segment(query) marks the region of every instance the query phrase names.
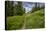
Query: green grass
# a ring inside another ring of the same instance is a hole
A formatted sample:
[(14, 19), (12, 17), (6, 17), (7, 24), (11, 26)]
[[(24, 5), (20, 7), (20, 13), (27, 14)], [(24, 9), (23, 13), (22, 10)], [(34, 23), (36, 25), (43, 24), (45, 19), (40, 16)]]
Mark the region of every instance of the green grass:
[[(44, 9), (41, 10), (35, 11), (35, 12), (30, 14), (28, 17), (28, 15), (24, 16), (15, 16), (7, 17), (7, 25), (8, 23), (7, 29), (10, 30), (21, 29), (24, 23), (24, 20), (26, 19), (26, 29), (28, 29), (32, 28), (30, 29), (35, 28), (44, 28), (44, 11), (43, 13)], [(25, 17), (26, 17), (26, 18), (25, 18)]]
[(31, 16), (26, 16), (26, 22), (27, 20), (26, 28), (44, 28), (44, 9), (36, 11), (33, 13), (29, 15)]
[(7, 22), (8, 26), (6, 27), (9, 29), (13, 29), (11, 30), (16, 29), (21, 29), (22, 26), (24, 22), (24, 16), (12, 16), (14, 17), (9, 17), (7, 18)]

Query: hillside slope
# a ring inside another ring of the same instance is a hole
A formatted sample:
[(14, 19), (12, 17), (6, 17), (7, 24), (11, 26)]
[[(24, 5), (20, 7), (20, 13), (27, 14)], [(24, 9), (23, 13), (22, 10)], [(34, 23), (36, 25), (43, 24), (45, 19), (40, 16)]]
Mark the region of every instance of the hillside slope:
[(17, 16), (7, 17), (7, 29), (10, 30), (23, 29), (28, 29), (32, 28), (30, 29), (35, 28), (44, 28), (44, 22), (45, 24), (44, 19), (44, 9), (40, 9), (42, 10), (34, 11), (36, 12), (28, 14), (25, 16), (26, 15), (21, 16)]
[(36, 11), (28, 16), (26, 16), (26, 22), (27, 20), (26, 27), (27, 28), (43, 28), (44, 26), (44, 9), (42, 9), (37, 11)]

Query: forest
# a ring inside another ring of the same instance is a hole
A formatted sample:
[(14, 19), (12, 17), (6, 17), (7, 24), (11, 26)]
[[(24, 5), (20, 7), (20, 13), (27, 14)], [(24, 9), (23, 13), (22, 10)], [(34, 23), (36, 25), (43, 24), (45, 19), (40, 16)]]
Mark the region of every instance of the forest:
[[(45, 23), (44, 19), (45, 21), (45, 16), (44, 18), (45, 14), (45, 3), (33, 2), (28, 2), (16, 1), (5, 1), (5, 11), (6, 21), (6, 25), (5, 23), (6, 27), (6, 30), (12, 30), (25, 29), (34, 29), (38, 28), (36, 29), (40, 28), (44, 28), (45, 26), (44, 22)], [(26, 8), (27, 8), (27, 9), (26, 10)]]

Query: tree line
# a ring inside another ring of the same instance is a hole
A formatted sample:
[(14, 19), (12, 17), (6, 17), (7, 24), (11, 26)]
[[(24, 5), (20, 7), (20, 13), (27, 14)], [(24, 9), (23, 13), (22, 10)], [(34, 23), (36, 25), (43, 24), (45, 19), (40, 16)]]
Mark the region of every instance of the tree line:
[[(21, 15), (25, 14), (25, 10), (26, 12), (25, 7), (24, 9), (22, 3), (24, 2), (17, 1), (17, 3), (19, 3), (14, 5), (14, 1), (5, 1), (5, 6), (6, 16), (14, 16)], [(43, 9), (45, 8), (45, 4), (43, 2), (43, 6), (40, 7), (40, 4), (42, 3), (34, 3), (35, 5), (30, 12), (31, 13), (32, 13), (38, 10)], [(32, 4), (33, 4), (33, 3), (32, 2)], [(38, 5), (38, 6), (37, 7), (37, 5)]]
[(17, 3), (19, 4), (15, 4), (15, 7), (14, 5), (14, 1), (5, 1), (5, 6), (6, 16), (11, 16), (22, 15), (25, 13), (25, 9), (23, 9), (22, 4), (22, 2), (18, 1)]
[(45, 4), (43, 3), (35, 3), (35, 7), (33, 7), (31, 13), (35, 12), (36, 11), (41, 9), (45, 9)]

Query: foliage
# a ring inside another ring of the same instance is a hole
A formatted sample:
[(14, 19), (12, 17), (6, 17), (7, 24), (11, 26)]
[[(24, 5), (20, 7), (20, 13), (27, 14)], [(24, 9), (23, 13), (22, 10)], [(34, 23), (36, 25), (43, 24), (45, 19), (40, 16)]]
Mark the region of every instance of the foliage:
[[(25, 28), (27, 29), (28, 28), (32, 28), (30, 29), (35, 28), (44, 28), (44, 22), (45, 24), (44, 19), (44, 6), (40, 8), (41, 7), (37, 7), (37, 3), (35, 3), (35, 7), (32, 8), (32, 11), (31, 11), (27, 13), (25, 13), (25, 8), (23, 8), (22, 3), (23, 2), (18, 1), (17, 3), (19, 4), (15, 4), (15, 7), (14, 5), (13, 7), (14, 3), (13, 1), (5, 1), (5, 7), (6, 15), (7, 16), (6, 19), (7, 24), (6, 22), (7, 27), (5, 27), (9, 30), (13, 30), (20, 29), (23, 27), (25, 21), (26, 21)], [(30, 12), (31, 12), (31, 13), (30, 14)]]
[(25, 17), (23, 16), (14, 16), (10, 17), (7, 17), (7, 23), (8, 21), (7, 25), (8, 23), (7, 28), (8, 30), (12, 30), (21, 29), (22, 26), (24, 22)]
[(6, 16), (14, 16), (18, 15), (22, 15), (26, 12), (23, 10), (22, 3), (23, 2), (19, 2), (19, 0), (17, 6), (16, 3), (14, 7), (13, 4), (14, 6), (14, 2), (13, 1), (9, 2), (11, 1), (5, 1), (5, 7), (6, 11), (5, 9), (6, 13)]
[(44, 22), (45, 24), (44, 19), (44, 9), (36, 11), (28, 16), (29, 15), (23, 16), (17, 16), (7, 17), (8, 27), (7, 25), (8, 30), (12, 30), (21, 29), (24, 23), (24, 22), (26, 18), (26, 29), (31, 28), (31, 29), (34, 28), (44, 28)]
[(32, 13), (38, 10), (46, 8), (45, 7), (44, 3), (43, 6), (40, 7), (40, 3), (39, 2), (37, 7), (37, 3), (35, 3), (35, 7), (32, 8), (32, 11), (29, 11)]
[(26, 17), (27, 25), (26, 23), (26, 28), (44, 28), (44, 22), (45, 24), (44, 19), (44, 9), (36, 11), (29, 16)]

